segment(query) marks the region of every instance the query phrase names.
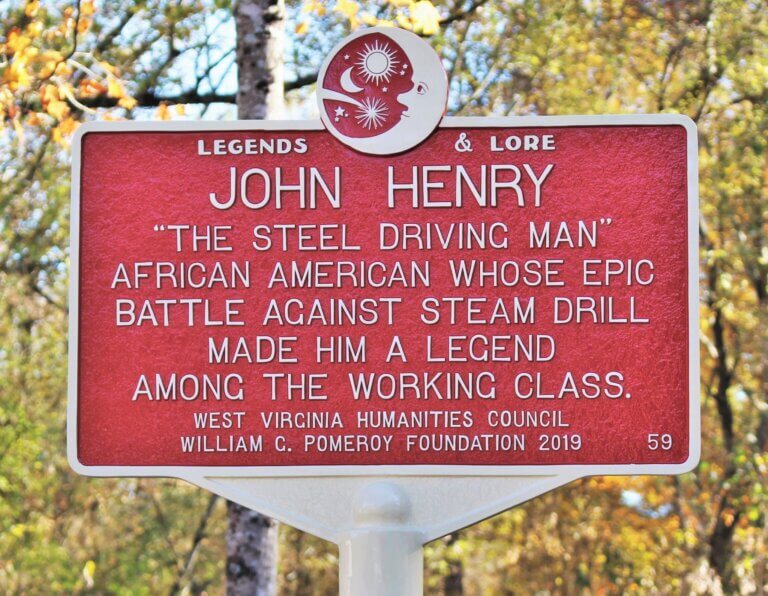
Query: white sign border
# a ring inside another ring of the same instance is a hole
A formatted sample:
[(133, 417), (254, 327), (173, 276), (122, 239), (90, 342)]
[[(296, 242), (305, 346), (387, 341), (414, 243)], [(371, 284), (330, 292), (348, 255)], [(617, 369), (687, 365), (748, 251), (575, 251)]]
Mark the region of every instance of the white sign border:
[(686, 129), (688, 217), (689, 430), (688, 458), (684, 462), (671, 464), (463, 465), (409, 465), (219, 466), (93, 466), (81, 464), (77, 454), (77, 417), (79, 302), (80, 196), (81, 148), (83, 136), (92, 132), (191, 132), (277, 130), (291, 131), (324, 130), (321, 120), (286, 121), (256, 120), (243, 121), (121, 122), (91, 122), (81, 125), (73, 138), (71, 202), (67, 430), (67, 454), (70, 467), (80, 475), (97, 477), (172, 477), (205, 483), (209, 477), (249, 477), (406, 476), (523, 476), (560, 475), (572, 478), (596, 475), (682, 474), (691, 470), (699, 463), (701, 449), (699, 334), (699, 256), (698, 137), (695, 123), (687, 116), (672, 114), (648, 115), (527, 116), (523, 117), (445, 117), (437, 128), (531, 128), (609, 126), (681, 126)]

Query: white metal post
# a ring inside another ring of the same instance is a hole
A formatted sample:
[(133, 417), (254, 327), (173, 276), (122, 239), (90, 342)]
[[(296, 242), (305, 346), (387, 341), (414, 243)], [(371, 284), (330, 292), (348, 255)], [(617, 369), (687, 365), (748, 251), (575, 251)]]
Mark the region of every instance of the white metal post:
[(379, 482), (364, 486), (356, 496), (353, 508), (354, 527), (344, 534), (340, 543), (340, 566), (339, 575), (341, 596), (421, 596), (423, 592), (423, 533), (416, 528), (408, 525), (411, 507), (409, 497), (402, 488), (390, 482)]

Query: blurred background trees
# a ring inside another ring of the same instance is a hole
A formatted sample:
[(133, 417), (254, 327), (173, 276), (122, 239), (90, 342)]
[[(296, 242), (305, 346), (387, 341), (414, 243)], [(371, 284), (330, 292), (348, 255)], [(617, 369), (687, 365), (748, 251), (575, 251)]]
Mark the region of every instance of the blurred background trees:
[[(768, 586), (768, 67), (768, 8), (764, 1), (708, 0), (574, 0), (318, 1), (288, 2), (285, 67), (286, 118), (314, 117), (313, 82), (325, 53), (352, 28), (389, 22), (426, 36), (443, 58), (451, 79), (449, 113), (456, 115), (500, 115), (673, 112), (687, 114), (699, 124), (701, 169), (701, 284), (703, 459), (696, 471), (680, 477), (586, 478), (471, 528), (436, 541), (428, 549), (426, 586), (431, 594), (682, 592), (763, 593)], [(77, 478), (68, 468), (65, 456), (69, 139), (80, 122), (91, 119), (145, 119), (234, 118), (237, 84), (233, 11), (226, 0), (0, 1), (0, 427), (0, 590), (7, 592), (177, 593), (221, 592), (224, 584), (226, 513), (223, 502), (198, 489), (174, 480)], [(280, 587), (284, 594), (334, 594), (336, 589), (336, 548), (285, 526), (281, 529)]]

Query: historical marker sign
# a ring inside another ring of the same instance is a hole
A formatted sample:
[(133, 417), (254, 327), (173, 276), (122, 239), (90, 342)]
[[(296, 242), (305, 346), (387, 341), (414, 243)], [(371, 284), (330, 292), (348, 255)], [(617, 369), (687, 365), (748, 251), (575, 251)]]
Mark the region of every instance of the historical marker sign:
[(342, 145), (316, 123), (182, 124), (89, 124), (76, 144), (75, 231), (73, 246), (73, 393), (76, 463), (93, 472), (106, 468), (164, 473), (177, 466), (280, 467), (430, 465), (447, 470), (467, 466), (578, 466), (592, 471), (621, 472), (631, 465), (683, 470), (697, 454), (694, 235), (691, 171), (692, 127), (677, 117), (599, 117), (523, 120), (449, 119), (425, 142), (404, 154), (383, 157), (362, 155)]
[[(356, 32), (335, 49), (319, 74), (319, 121), (204, 123), (97, 123), (84, 125), (74, 140), (70, 354), (69, 451), (72, 467), (87, 475), (176, 475), (343, 544), (342, 592), (386, 594), (419, 593), (421, 543), (587, 474), (679, 473), (691, 469), (699, 458), (696, 134), (692, 121), (675, 115), (505, 118), (442, 118), (448, 86), (440, 62), (422, 39), (396, 28)], [(359, 573), (351, 573), (351, 550), (368, 553), (355, 559)], [(380, 578), (355, 584), (361, 569)]]

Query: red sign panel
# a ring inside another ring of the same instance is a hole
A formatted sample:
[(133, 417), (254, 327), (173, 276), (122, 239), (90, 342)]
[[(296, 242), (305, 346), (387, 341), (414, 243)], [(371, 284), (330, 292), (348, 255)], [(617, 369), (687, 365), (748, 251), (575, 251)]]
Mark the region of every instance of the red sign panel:
[(74, 464), (84, 471), (170, 473), (179, 467), (417, 466), (576, 466), (585, 472), (681, 471), (698, 457), (695, 241), (695, 139), (692, 124), (674, 117), (579, 119), (449, 120), (417, 148), (395, 156), (366, 156), (342, 145), (316, 123), (262, 123), (269, 129), (197, 124), (189, 129), (153, 124), (92, 125), (77, 138), (74, 190), (70, 450)]

